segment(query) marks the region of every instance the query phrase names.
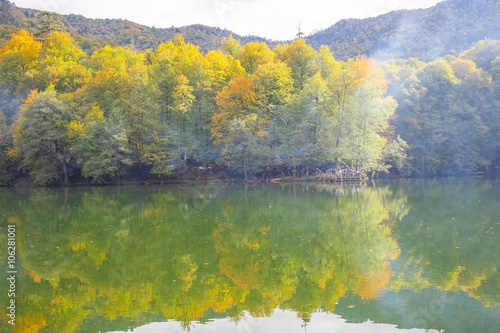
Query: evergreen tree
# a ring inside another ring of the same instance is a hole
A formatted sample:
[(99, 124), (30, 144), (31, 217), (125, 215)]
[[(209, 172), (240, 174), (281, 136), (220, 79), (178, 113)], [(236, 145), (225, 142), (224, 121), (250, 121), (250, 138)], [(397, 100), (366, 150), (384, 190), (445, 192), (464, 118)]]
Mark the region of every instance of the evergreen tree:
[(62, 32), (66, 31), (63, 21), (63, 16), (57, 13), (48, 11), (41, 11), (36, 14), (36, 30), (35, 35), (38, 39), (43, 41), (57, 31)]

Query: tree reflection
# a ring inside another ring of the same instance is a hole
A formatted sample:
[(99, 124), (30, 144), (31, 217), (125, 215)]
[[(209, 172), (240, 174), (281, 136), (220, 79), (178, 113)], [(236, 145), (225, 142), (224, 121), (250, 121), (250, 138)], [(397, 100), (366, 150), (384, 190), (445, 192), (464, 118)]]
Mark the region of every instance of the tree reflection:
[(496, 232), (498, 228), (498, 203), (499, 187), (491, 181), (471, 180), (459, 182), (452, 180), (427, 180), (412, 184), (408, 188), (408, 201), (414, 209), (393, 229), (395, 237), (399, 238), (402, 254), (397, 263), (397, 277), (392, 284), (392, 290), (409, 289), (419, 290), (430, 286), (449, 291), (465, 291), (472, 297), (481, 300), (484, 305), (490, 307), (498, 307), (500, 304), (498, 288), (500, 281), (497, 265), (499, 261), (500, 245)]
[[(344, 188), (321, 184), (305, 186), (189, 187), (172, 188), (87, 188), (64, 190), (38, 189), (29, 194), (0, 192), (3, 215), (2, 226), (17, 224), (18, 261), (22, 268), (19, 273), (18, 316), (17, 332), (83, 332), (90, 327), (96, 331), (133, 328), (153, 320), (176, 319), (187, 328), (191, 322), (227, 315), (237, 321), (246, 311), (255, 316), (269, 316), (277, 307), (294, 311), (306, 321), (319, 307), (332, 313), (347, 295), (357, 295), (362, 302), (370, 302), (389, 290), (412, 289), (433, 286), (446, 290), (467, 290), (470, 296), (485, 300), (492, 295), (484, 278), (492, 278), (495, 261), (478, 262), (475, 254), (464, 251), (463, 255), (455, 256), (445, 251), (449, 263), (445, 265), (440, 256), (434, 257), (427, 250), (439, 247), (443, 250), (441, 237), (447, 225), (433, 227), (433, 237), (409, 238), (426, 230), (423, 225), (414, 222), (422, 217), (409, 207), (421, 205), (418, 190), (385, 185)], [(484, 216), (478, 216), (479, 226), (486, 229), (491, 211), (484, 211)], [(478, 188), (473, 200), (481, 199), (489, 189)], [(10, 328), (5, 324), (0, 328), (7, 333)], [(102, 323), (103, 318), (116, 324)], [(1, 247), (7, 239), (2, 235)], [(417, 246), (423, 240), (425, 248)], [(463, 219), (459, 213), (454, 219)]]

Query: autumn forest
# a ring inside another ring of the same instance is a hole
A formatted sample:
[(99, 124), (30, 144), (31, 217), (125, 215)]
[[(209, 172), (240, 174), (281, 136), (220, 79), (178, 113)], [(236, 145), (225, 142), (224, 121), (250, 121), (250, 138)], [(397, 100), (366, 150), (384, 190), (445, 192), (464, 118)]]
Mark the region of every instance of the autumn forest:
[(458, 56), (447, 56), (426, 63), (415, 58), (380, 61), (361, 55), (346, 61), (336, 60), (326, 45), (314, 50), (302, 37), (271, 48), (265, 43), (252, 42), (242, 45), (234, 37), (224, 38), (220, 49), (202, 53), (195, 45), (185, 42), (181, 36), (146, 51), (120, 46), (103, 46), (86, 53), (52, 13), (42, 12), (38, 19), (36, 33), (18, 30), (0, 50), (0, 184), (9, 184), (26, 178), (35, 185), (57, 185), (86, 182), (98, 184), (138, 180), (156, 180), (210, 177), (253, 179), (264, 174), (307, 178), (319, 169), (352, 168), (365, 171), (372, 176), (424, 177), (495, 172), (495, 167), (500, 161), (499, 115), (500, 73), (500, 41), (483, 40)]

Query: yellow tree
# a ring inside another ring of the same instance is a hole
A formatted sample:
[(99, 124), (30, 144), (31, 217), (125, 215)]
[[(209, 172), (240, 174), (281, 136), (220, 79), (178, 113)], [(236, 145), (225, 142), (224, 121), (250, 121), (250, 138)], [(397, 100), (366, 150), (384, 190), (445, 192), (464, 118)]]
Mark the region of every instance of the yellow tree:
[(19, 92), (31, 88), (33, 84), (32, 80), (34, 72), (37, 70), (40, 53), (42, 47), (42, 43), (35, 40), (31, 34), (23, 30), (21, 30), (14, 34), (11, 38), (0, 50), (0, 68), (1, 80), (6, 86), (11, 93)]
[(250, 42), (244, 46), (236, 53), (235, 58), (240, 61), (242, 65), (245, 69), (247, 73), (252, 74), (257, 70), (258, 66), (266, 63), (274, 61), (274, 54), (265, 43)]
[[(183, 75), (179, 75), (176, 79), (176, 84), (172, 95), (173, 99), (172, 108), (173, 116), (177, 123), (177, 144), (178, 156), (182, 155), (181, 154), (181, 126), (183, 122), (187, 121), (189, 116), (188, 113), (195, 97), (192, 93), (194, 88), (190, 86), (187, 78)], [(184, 161), (188, 160), (187, 159), (186, 151), (184, 149)]]
[(76, 92), (75, 99), (85, 105), (94, 103), (99, 106), (106, 116), (113, 108), (118, 108), (127, 113), (131, 112), (133, 108), (138, 108), (141, 101), (136, 99), (134, 96), (145, 82), (146, 78), (146, 67), (144, 63), (144, 56), (125, 48), (119, 47), (114, 48), (107, 46), (93, 53), (89, 63), (93, 75), (86, 80), (84, 86)]
[(176, 76), (183, 75), (193, 84), (195, 91), (203, 89), (206, 84), (206, 63), (204, 57), (199, 51), (197, 46), (185, 42), (181, 36), (164, 44), (160, 44), (152, 57), (153, 67), (156, 72), (152, 73), (154, 78), (159, 81), (160, 89), (166, 90), (163, 94), (167, 104), (169, 103), (168, 99), (173, 91), (170, 85), (175, 84)]
[(340, 63), (336, 61), (332, 54), (327, 46), (322, 45), (318, 53), (316, 60), (316, 69), (320, 72), (322, 77), (327, 81), (332, 80), (336, 77), (340, 75), (341, 68)]
[(250, 78), (253, 83), (254, 83), (258, 101), (265, 113), (264, 117), (270, 117), (270, 113), (277, 107), (285, 104), (290, 96), (293, 89), (293, 81), (290, 68), (280, 61), (270, 62), (259, 66), (255, 73)]
[(37, 74), (37, 82), (42, 89), (52, 84), (58, 92), (71, 92), (81, 87), (85, 79), (90, 75), (90, 71), (86, 67), (82, 65), (82, 61), (86, 56), (84, 52), (76, 45), (74, 40), (69, 34), (55, 31), (51, 35), (47, 36), (44, 42), (40, 58), (39, 72)]
[(244, 74), (245, 71), (240, 62), (230, 55), (228, 56), (224, 55), (221, 51), (211, 51), (206, 54), (205, 58), (207, 71), (211, 86), (211, 90), (216, 93), (220, 92), (229, 82), (231, 80), (239, 76)]
[[(120, 47), (114, 48), (107, 46), (93, 53), (89, 61), (89, 66), (93, 72), (92, 76), (87, 78), (82, 87), (69, 97), (76, 111), (73, 116), (76, 121), (82, 121), (93, 106), (97, 106), (102, 112), (109, 125), (112, 118), (121, 119), (117, 128), (110, 127), (108, 133), (115, 132), (120, 134), (120, 140), (116, 141), (116, 147), (124, 147), (127, 151), (125, 161), (131, 160), (137, 168), (141, 169), (143, 164), (149, 165), (153, 163), (150, 158), (153, 151), (158, 151), (157, 147), (163, 143), (162, 138), (158, 136), (158, 129), (159, 125), (157, 107), (153, 86), (149, 77), (144, 54), (138, 54), (129, 49)], [(121, 140), (123, 135), (125, 140)]]
[[(207, 70), (207, 62), (196, 46), (185, 42), (181, 36), (167, 43), (159, 45), (157, 49), (150, 57), (150, 73), (156, 92), (155, 100), (159, 107), (160, 125), (159, 134), (162, 139), (167, 138), (180, 144), (179, 135), (181, 129), (183, 134), (181, 143), (184, 151), (184, 158), (187, 159), (187, 153), (197, 156), (204, 150), (202, 142), (208, 142), (209, 135), (209, 130), (210, 108), (204, 107), (204, 102), (209, 98), (213, 99), (213, 95), (209, 97), (210, 87), (210, 80)], [(192, 97), (189, 103), (179, 102), (185, 98), (179, 98), (180, 91), (181, 86), (178, 82), (178, 77), (184, 77), (188, 83)], [(179, 105), (183, 105), (182, 119), (179, 124)], [(178, 125), (183, 125), (182, 129)]]
[(291, 68), (292, 74), (295, 84), (294, 83), (295, 88), (302, 90), (307, 80), (315, 74), (316, 70), (314, 62), (316, 54), (312, 48), (306, 44), (305, 40), (301, 39), (295, 40), (282, 51), (280, 59), (284, 62)]
[(257, 108), (257, 97), (253, 83), (244, 77), (240, 76), (228, 82), (230, 83), (217, 95), (216, 99), (219, 110), (213, 113), (212, 120), (213, 124), (211, 132), (216, 144), (221, 143), (227, 135), (227, 126), (232, 119), (256, 112)]
[(241, 76), (230, 81), (228, 85), (217, 96), (217, 100), (218, 110), (213, 113), (212, 120), (213, 124), (211, 130), (215, 145), (222, 145), (222, 154), (229, 165), (233, 167), (243, 167), (245, 181), (248, 177), (248, 171), (258, 160), (258, 156), (263, 155), (266, 146), (261, 144), (261, 139), (267, 136), (267, 132), (262, 128), (264, 122), (260, 119), (256, 113), (258, 109), (257, 96), (253, 83)]

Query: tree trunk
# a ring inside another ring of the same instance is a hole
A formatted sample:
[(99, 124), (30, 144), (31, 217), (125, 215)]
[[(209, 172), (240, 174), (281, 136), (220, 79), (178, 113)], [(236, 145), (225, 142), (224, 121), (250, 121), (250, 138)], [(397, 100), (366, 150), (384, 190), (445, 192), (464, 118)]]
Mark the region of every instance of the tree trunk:
[(177, 133), (178, 131), (177, 140), (178, 153), (179, 155), (181, 150), (180, 147), (181, 132), (180, 129), (180, 121), (179, 119), (177, 126)]
[(247, 181), (248, 181), (247, 172), (247, 168), (246, 161), (247, 159), (246, 154), (244, 154), (243, 159), (244, 176), (244, 180)]
[(337, 137), (336, 143), (335, 164), (335, 169), (338, 169), (339, 167), (338, 156), (338, 152), (339, 140)]
[(65, 186), (69, 185), (68, 175), (67, 174), (67, 169), (66, 160), (67, 159), (63, 158), (63, 168), (64, 180), (64, 184)]

